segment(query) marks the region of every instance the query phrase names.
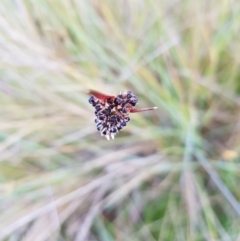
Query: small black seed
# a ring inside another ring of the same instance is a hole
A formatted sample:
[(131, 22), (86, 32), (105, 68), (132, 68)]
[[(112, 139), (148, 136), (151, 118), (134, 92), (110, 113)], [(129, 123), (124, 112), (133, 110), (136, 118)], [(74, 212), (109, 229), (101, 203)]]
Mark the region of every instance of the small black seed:
[(105, 109), (104, 113), (108, 116), (110, 115), (111, 111), (111, 110), (112, 109), (109, 108)]
[(119, 97), (121, 100), (123, 98), (122, 94), (120, 94), (116, 97)]
[(105, 122), (101, 125), (104, 127), (108, 127), (108, 123)]
[(101, 120), (104, 120), (105, 118), (105, 116), (104, 115), (100, 115), (97, 117)]
[(95, 123), (98, 123), (98, 119), (95, 119)]
[(123, 113), (127, 113), (127, 112), (126, 108), (123, 108), (122, 111)]
[(122, 128), (121, 124), (120, 126), (119, 124), (117, 127), (118, 130), (121, 130)]
[(129, 91), (128, 90), (127, 97), (129, 100), (132, 96), (132, 93)]
[(93, 104), (94, 102), (94, 98), (95, 100), (94, 96), (91, 96), (88, 101), (89, 101), (90, 104)]
[(135, 106), (138, 101), (139, 100), (135, 97), (137, 96), (132, 96), (130, 100), (130, 104), (134, 105)]
[(104, 135), (108, 134), (107, 133), (107, 131), (105, 130), (101, 133)]
[(122, 103), (122, 100), (119, 98), (115, 98), (114, 102), (117, 106), (118, 105)]
[(95, 110), (98, 111), (102, 109), (102, 106), (98, 104), (98, 105), (95, 106)]
[(110, 118), (110, 122), (113, 123), (116, 121), (116, 117), (115, 116), (111, 116)]
[(126, 126), (126, 122), (123, 121), (121, 124), (122, 126)]
[(124, 121), (125, 119), (125, 122), (129, 122), (130, 120), (130, 118), (129, 117), (125, 117)]
[(137, 104), (133, 101), (128, 102), (133, 106), (135, 106)]

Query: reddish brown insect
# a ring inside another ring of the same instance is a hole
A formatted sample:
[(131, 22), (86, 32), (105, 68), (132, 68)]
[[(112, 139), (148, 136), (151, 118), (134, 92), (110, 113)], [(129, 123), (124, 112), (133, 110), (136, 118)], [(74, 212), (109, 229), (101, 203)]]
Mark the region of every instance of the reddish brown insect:
[(138, 101), (137, 97), (130, 91), (125, 91), (116, 96), (114, 95), (107, 95), (94, 90), (90, 90), (89, 93), (91, 96), (89, 99), (89, 103), (95, 107), (95, 113), (96, 117), (95, 122), (97, 126), (97, 130), (101, 132), (101, 135), (105, 136), (108, 140), (111, 138), (113, 139), (117, 132), (124, 128), (130, 120), (129, 113), (135, 113), (140, 112), (157, 109), (157, 107), (139, 108), (134, 108)]

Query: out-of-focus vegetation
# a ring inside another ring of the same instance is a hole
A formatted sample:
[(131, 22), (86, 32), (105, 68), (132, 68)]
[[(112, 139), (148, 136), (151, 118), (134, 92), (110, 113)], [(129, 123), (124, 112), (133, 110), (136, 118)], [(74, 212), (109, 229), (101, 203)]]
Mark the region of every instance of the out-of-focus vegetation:
[[(98, 0), (2, 0), (0, 4), (0, 210), (0, 241), (42, 241), (46, 240), (61, 241), (115, 241), (163, 241), (240, 240), (240, 193), (239, 189), (240, 177), (239, 151), (240, 137), (239, 113), (240, 105), (240, 34), (240, 3), (236, 0), (211, 1), (139, 0), (124, 1)], [(131, 115), (131, 122), (112, 142), (102, 138), (96, 130), (94, 122), (94, 111), (88, 103), (88, 97), (85, 93), (89, 89), (94, 89), (107, 93), (118, 93), (123, 90), (131, 90), (139, 97), (138, 107), (159, 106), (157, 111)]]

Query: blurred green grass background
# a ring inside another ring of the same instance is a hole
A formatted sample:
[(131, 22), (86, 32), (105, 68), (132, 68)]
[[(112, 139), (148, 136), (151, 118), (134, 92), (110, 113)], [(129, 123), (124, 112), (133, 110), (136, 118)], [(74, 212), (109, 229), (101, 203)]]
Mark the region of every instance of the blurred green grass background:
[[(41, 241), (45, 240), (56, 241), (122, 241), (163, 241), (240, 240), (240, 193), (238, 187), (240, 180), (239, 147), (240, 85), (240, 34), (240, 2), (236, 0), (208, 1), (170, 0), (134, 0), (128, 1), (98, 0), (1, 0), (0, 7), (0, 183), (0, 241)], [(132, 114), (130, 124), (112, 141), (106, 141), (95, 129), (93, 108), (88, 104), (87, 89), (93, 89), (111, 94), (130, 89), (139, 98), (138, 107), (158, 106), (158, 110), (139, 114)]]

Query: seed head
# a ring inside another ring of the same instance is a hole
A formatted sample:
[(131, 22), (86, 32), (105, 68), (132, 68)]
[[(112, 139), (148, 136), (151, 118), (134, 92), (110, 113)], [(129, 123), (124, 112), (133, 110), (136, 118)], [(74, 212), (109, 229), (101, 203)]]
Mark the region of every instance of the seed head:
[(119, 95), (115, 96), (106, 95), (93, 90), (89, 92), (91, 95), (89, 99), (89, 103), (95, 108), (95, 116), (96, 116), (95, 120), (96, 126), (98, 131), (109, 140), (112, 138), (113, 139), (117, 132), (123, 129), (127, 124), (130, 120), (129, 113), (140, 112), (148, 110), (156, 109), (156, 107), (144, 108), (140, 108), (138, 109), (134, 107), (138, 101), (137, 97), (130, 91), (125, 92), (121, 92)]

